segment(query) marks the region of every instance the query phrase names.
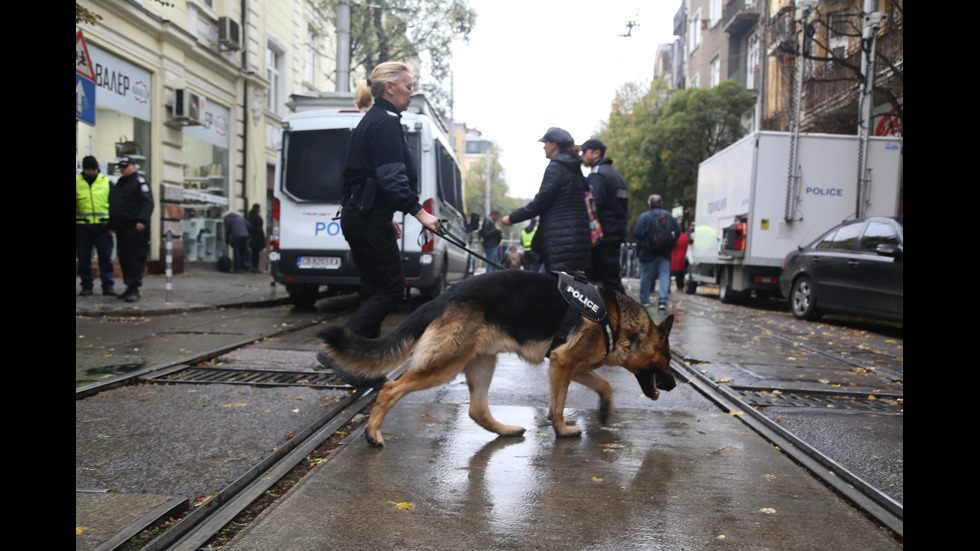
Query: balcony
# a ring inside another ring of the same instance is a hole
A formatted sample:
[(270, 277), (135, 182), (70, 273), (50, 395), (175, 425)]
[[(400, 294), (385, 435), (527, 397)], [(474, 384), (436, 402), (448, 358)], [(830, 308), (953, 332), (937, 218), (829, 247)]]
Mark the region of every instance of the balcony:
[[(850, 108), (856, 104), (862, 79), (861, 72), (861, 54), (859, 50), (840, 62), (819, 62), (813, 73), (804, 83), (805, 96), (803, 106), (807, 111), (824, 112), (836, 106), (846, 106)], [(903, 36), (900, 28), (880, 35), (876, 47), (876, 73), (875, 82), (876, 88), (891, 88), (895, 86), (901, 87), (901, 81), (894, 72), (903, 70)], [(900, 96), (902, 90), (896, 90)]]
[(746, 34), (756, 27), (760, 17), (762, 0), (730, 0), (724, 5), (722, 16), (722, 27), (729, 35), (736, 36)]

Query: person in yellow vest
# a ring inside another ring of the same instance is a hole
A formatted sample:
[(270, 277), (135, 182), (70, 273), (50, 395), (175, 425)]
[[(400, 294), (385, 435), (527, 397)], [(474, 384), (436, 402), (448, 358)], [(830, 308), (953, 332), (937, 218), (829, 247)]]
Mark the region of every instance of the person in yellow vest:
[(536, 272), (543, 272), (543, 268), (540, 261), (540, 255), (536, 252), (532, 250), (533, 239), (538, 228), (537, 223), (537, 218), (533, 218), (523, 230), (521, 234), (522, 245), (524, 252), (522, 258), (523, 269)]
[(107, 177), (100, 173), (99, 163), (94, 156), (85, 156), (82, 162), (82, 172), (76, 176), (76, 249), (77, 269), (81, 282), (80, 296), (89, 296), (93, 294), (94, 280), (92, 266), (92, 258), (93, 248), (97, 252), (102, 290), (102, 294), (108, 296), (116, 296), (114, 288), (112, 256), (113, 250), (113, 240), (108, 228), (110, 183)]

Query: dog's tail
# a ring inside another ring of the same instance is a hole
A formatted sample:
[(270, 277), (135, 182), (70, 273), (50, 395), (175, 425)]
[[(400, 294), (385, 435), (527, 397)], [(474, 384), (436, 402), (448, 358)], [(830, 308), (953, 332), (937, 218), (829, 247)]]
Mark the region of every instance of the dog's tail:
[(406, 360), (410, 354), (414, 345), (419, 339), (433, 319), (441, 313), (434, 303), (427, 303), (413, 313), (405, 322), (389, 335), (380, 338), (370, 339), (359, 336), (344, 326), (336, 325), (327, 326), (317, 333), (324, 345), (324, 351), (328, 358), (345, 371), (368, 378), (373, 378), (386, 374)]

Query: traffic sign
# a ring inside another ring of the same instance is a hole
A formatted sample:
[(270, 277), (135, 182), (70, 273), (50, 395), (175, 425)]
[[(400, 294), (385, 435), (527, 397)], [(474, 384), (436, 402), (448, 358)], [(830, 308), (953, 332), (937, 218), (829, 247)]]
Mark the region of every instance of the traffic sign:
[(96, 87), (94, 67), (81, 31), (79, 30), (76, 35), (76, 121), (81, 121), (95, 127), (96, 103)]
[(76, 73), (93, 82), (96, 80), (94, 69), (82, 32), (79, 30), (76, 35)]
[(81, 121), (95, 127), (96, 106), (95, 101), (96, 88), (95, 82), (84, 78), (80, 75), (76, 73), (76, 120)]

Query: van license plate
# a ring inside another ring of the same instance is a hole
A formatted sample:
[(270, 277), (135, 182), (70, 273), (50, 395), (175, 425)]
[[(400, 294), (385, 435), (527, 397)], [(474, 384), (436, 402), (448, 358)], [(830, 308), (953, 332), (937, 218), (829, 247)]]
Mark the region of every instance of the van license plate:
[(297, 264), (299, 269), (339, 269), (341, 265), (341, 259), (337, 257), (302, 256), (297, 258)]

